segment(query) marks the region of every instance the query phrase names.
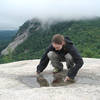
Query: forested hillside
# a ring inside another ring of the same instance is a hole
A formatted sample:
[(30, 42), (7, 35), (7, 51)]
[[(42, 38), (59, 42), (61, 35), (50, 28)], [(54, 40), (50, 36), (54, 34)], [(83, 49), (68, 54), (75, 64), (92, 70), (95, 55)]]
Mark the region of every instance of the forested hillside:
[(0, 52), (11, 42), (13, 38), (16, 34), (17, 30), (0, 30)]
[[(36, 27), (34, 29), (34, 27), (29, 30), (29, 36), (22, 44), (17, 47), (13, 53), (9, 53), (9, 55), (1, 57), (0, 61), (3, 63), (8, 62), (21, 60), (32, 59), (41, 58), (41, 57), (45, 50), (47, 48), (51, 41), (52, 36), (57, 33), (63, 34), (65, 36), (69, 36), (70, 38), (76, 46), (83, 57), (98, 58), (100, 58), (100, 18), (96, 18), (98, 19), (87, 20), (73, 21), (68, 22), (68, 21), (57, 22), (49, 26), (47, 25), (46, 24), (44, 29), (39, 21), (34, 23)], [(21, 26), (19, 30), (22, 35), (24, 29), (28, 27), (29, 23), (24, 23), (23, 26)]]

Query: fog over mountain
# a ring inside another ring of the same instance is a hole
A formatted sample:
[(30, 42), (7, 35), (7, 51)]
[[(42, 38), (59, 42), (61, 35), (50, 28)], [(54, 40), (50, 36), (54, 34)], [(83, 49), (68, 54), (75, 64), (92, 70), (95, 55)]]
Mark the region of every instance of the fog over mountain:
[(0, 29), (15, 29), (17, 28), (25, 22), (26, 20), (31, 19), (35, 17), (35, 18), (39, 18), (43, 20), (53, 19), (60, 20), (74, 20), (85, 19), (89, 19), (97, 17), (100, 17), (100, 0), (68, 0), (20, 0), (1, 0), (0, 3)]

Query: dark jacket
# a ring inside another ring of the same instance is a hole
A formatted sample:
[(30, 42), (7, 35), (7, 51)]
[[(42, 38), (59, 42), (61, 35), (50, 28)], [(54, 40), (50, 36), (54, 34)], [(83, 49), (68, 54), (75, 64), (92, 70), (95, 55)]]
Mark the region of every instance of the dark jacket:
[(75, 66), (68, 71), (67, 76), (71, 77), (69, 78), (74, 78), (76, 75), (78, 71), (82, 66), (83, 64), (83, 60), (78, 51), (75, 47), (71, 40), (70, 41), (69, 37), (65, 37), (65, 43), (66, 43), (60, 51), (55, 50), (55, 49), (52, 45), (51, 43), (50, 45), (47, 49), (43, 56), (42, 57), (38, 66), (37, 67), (37, 72), (39, 72), (39, 73), (43, 71), (47, 66), (49, 62), (49, 58), (48, 58), (47, 54), (49, 51), (53, 51), (58, 54), (62, 56), (67, 55), (65, 54), (70, 53), (72, 55), (75, 65)]

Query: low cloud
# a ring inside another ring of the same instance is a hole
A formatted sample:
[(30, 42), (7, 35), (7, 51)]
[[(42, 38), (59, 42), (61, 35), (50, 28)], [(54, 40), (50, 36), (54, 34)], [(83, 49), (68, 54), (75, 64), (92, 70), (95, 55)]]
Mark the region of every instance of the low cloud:
[(39, 18), (43, 20), (53, 19), (58, 20), (71, 20), (88, 19), (98, 17), (100, 17), (100, 0), (4, 0), (0, 1), (0, 30), (3, 26), (3, 28), (9, 27), (7, 28), (17, 28), (25, 22), (26, 20), (31, 19), (35, 17), (35, 18)]

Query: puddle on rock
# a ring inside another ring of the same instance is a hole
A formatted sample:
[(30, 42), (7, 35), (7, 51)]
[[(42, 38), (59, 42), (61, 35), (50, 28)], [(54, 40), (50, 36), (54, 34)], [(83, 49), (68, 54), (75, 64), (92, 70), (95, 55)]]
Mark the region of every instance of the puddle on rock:
[(33, 86), (33, 88), (40, 87), (52, 87), (61, 86), (65, 86), (73, 83), (75, 82), (64, 82), (64, 78), (66, 77), (67, 71), (65, 70), (62, 72), (60, 72), (55, 74), (51, 71), (47, 71), (40, 74), (41, 75), (27, 76), (28, 77), (24, 76), (20, 77), (21, 80), (22, 78), (21, 82), (27, 85), (32, 88)]
[(65, 70), (62, 72), (60, 72), (55, 74), (51, 72), (45, 72), (40, 75), (36, 77), (36, 80), (40, 87), (43, 87), (46, 86), (44, 87), (48, 86), (46, 87), (51, 86), (65, 86), (74, 82), (66, 82), (65, 84), (64, 79), (66, 76), (67, 71)]

